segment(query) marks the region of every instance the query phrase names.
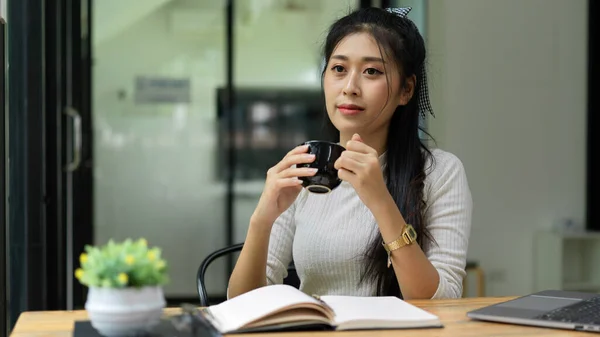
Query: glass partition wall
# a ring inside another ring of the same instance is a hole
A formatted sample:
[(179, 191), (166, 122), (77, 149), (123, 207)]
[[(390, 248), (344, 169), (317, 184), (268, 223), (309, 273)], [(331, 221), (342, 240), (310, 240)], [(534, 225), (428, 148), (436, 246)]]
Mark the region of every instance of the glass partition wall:
[[(326, 28), (333, 20), (358, 6), (358, 1), (289, 1), (275, 0), (249, 1), (179, 0), (123, 3), (117, 0), (94, 1), (93, 16), (93, 51), (95, 63), (93, 70), (94, 168), (94, 242), (100, 244), (111, 238), (145, 237), (151, 244), (160, 246), (169, 264), (171, 282), (165, 288), (165, 294), (173, 302), (196, 300), (196, 271), (202, 259), (214, 250), (244, 240), (249, 218), (261, 192), (266, 169), (289, 148), (311, 136), (315, 114), (320, 114), (320, 47)], [(208, 293), (223, 299), (232, 260), (222, 259), (209, 268), (207, 282)], [(227, 146), (234, 138), (234, 150)], [(283, 140), (285, 134), (294, 136)]]

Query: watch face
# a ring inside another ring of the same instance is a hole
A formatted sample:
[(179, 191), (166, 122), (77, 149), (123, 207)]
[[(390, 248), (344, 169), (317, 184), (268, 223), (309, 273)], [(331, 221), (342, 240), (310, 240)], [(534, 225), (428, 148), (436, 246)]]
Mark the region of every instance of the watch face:
[(404, 239), (407, 244), (414, 242), (416, 240), (417, 234), (413, 227), (412, 226), (407, 224), (406, 229), (403, 234)]
[(409, 234), (413, 240), (415, 240), (417, 236), (417, 234), (413, 227), (411, 225), (408, 229)]

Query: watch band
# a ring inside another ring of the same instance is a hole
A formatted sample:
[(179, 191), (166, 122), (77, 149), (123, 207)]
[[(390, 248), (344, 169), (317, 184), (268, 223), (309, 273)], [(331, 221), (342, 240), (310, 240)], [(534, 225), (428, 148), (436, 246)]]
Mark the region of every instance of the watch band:
[(406, 224), (402, 232), (401, 236), (397, 239), (387, 244), (383, 241), (382, 244), (387, 253), (388, 257), (387, 262), (388, 269), (391, 265), (391, 252), (400, 248), (411, 244), (416, 241), (417, 235), (412, 225)]

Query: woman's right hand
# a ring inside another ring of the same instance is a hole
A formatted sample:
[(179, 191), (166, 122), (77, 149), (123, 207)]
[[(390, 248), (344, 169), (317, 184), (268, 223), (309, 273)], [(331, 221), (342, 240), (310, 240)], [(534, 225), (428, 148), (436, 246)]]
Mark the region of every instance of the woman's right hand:
[(271, 225), (284, 211), (288, 209), (295, 200), (302, 188), (302, 181), (298, 177), (312, 176), (316, 174), (317, 170), (312, 168), (297, 168), (296, 165), (310, 163), (315, 160), (315, 155), (307, 153), (308, 145), (301, 145), (288, 152), (284, 158), (278, 163), (267, 171), (267, 175), (265, 185), (261, 196), (252, 218), (257, 221)]

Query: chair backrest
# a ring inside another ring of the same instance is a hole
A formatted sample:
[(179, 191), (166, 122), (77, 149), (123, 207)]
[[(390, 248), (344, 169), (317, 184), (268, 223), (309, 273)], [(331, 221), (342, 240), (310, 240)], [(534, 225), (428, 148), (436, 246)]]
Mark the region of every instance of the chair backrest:
[[(201, 263), (197, 272), (197, 282), (198, 294), (201, 306), (205, 307), (210, 305), (208, 295), (206, 291), (205, 278), (206, 272), (210, 264), (217, 259), (223, 256), (240, 251), (243, 247), (244, 243), (238, 243), (215, 251), (208, 255)], [(292, 285), (297, 288), (300, 286), (300, 281), (295, 268), (293, 261), (288, 267), (288, 276), (283, 280), (284, 284)]]

